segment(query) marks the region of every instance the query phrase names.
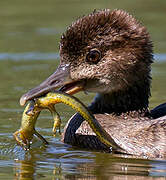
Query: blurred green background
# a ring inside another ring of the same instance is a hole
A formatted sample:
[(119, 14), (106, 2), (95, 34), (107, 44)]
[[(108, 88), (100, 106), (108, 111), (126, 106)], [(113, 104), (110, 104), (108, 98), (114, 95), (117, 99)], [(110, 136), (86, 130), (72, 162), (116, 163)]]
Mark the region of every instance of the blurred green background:
[[(74, 179), (132, 179), (150, 179), (153, 177), (166, 176), (165, 161), (153, 161), (134, 159), (129, 159), (114, 157), (110, 154), (106, 154), (97, 152), (91, 152), (73, 148), (60, 142), (60, 136), (52, 137), (52, 116), (47, 112), (43, 112), (37, 122), (37, 129), (51, 144), (47, 147), (43, 147), (36, 139), (32, 149), (26, 153), (16, 144), (11, 134), (19, 128), (23, 109), (19, 104), (19, 97), (28, 90), (37, 85), (55, 71), (59, 61), (58, 50), (60, 36), (72, 22), (78, 18), (91, 12), (95, 9), (122, 9), (127, 11), (135, 17), (145, 25), (150, 33), (154, 44), (155, 62), (152, 69), (153, 82), (152, 85), (152, 96), (150, 100), (150, 108), (154, 107), (159, 104), (166, 101), (165, 91), (166, 92), (165, 78), (166, 76), (166, 19), (166, 1), (162, 0), (124, 0), (44, 0), (1, 0), (0, 3), (0, 179)], [(62, 128), (73, 113), (71, 109), (63, 105), (57, 107), (62, 116)], [(86, 105), (90, 102), (94, 95), (93, 94), (87, 95), (81, 93), (77, 95)]]
[(155, 45), (154, 52), (165, 52), (165, 48), (166, 38), (165, 34), (166, 30), (165, 15), (166, 17), (166, 1), (160, 0), (146, 0), (148, 1), (140, 0), (124, 0), (126, 1), (118, 0), (83, 0), (85, 1), (77, 0), (27, 0), (29, 1), (21, 0), (2, 0), (0, 3), (0, 16), (1, 20), (0, 37), (1, 41), (0, 52), (14, 52), (35, 51), (39, 51), (46, 52), (51, 51), (58, 52), (58, 44), (61, 33), (65, 30), (68, 25), (77, 18), (81, 16), (85, 15), (91, 12), (95, 9), (102, 9), (106, 8), (115, 9), (123, 9), (127, 11), (134, 16), (144, 24), (148, 29), (151, 35)]

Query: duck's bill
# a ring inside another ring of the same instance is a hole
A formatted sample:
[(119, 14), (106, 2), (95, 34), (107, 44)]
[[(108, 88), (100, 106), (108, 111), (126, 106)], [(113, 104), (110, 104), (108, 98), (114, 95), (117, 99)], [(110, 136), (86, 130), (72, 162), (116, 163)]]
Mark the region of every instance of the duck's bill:
[(83, 85), (84, 83), (80, 81), (74, 81), (70, 78), (69, 67), (70, 66), (64, 65), (60, 65), (54, 73), (38, 86), (32, 89), (25, 94), (20, 98), (20, 104), (21, 106), (25, 105), (25, 104), (28, 100), (32, 100), (33, 99), (44, 95), (48, 93), (49, 92), (53, 91), (58, 88), (60, 88), (60, 92), (61, 91), (65, 92), (69, 94), (74, 94), (82, 90), (83, 90)]

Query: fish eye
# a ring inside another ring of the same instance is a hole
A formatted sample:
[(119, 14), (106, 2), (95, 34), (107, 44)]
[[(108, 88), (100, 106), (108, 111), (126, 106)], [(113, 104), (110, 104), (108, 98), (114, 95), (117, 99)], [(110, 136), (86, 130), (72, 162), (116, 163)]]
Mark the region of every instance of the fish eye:
[(91, 50), (90, 51), (86, 56), (86, 61), (90, 63), (97, 64), (101, 58), (101, 52), (99, 50), (95, 49)]

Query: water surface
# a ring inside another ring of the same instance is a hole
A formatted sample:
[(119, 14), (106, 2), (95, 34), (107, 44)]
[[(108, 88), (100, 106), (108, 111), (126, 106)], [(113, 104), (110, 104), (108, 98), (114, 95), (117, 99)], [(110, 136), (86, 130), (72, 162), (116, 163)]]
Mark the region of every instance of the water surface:
[[(52, 137), (52, 127), (53, 121), (49, 112), (45, 111), (41, 114), (36, 125), (37, 129), (50, 143), (48, 146), (44, 146), (35, 138), (30, 152), (25, 152), (22, 148), (16, 145), (12, 135), (20, 126), (21, 116), (23, 109), (19, 104), (19, 99), (21, 95), (31, 88), (37, 85), (55, 70), (59, 62), (58, 45), (59, 40), (62, 33), (70, 23), (78, 17), (88, 13), (95, 9), (112, 8), (110, 9), (119, 8), (124, 9), (128, 11), (140, 20), (146, 25), (151, 35), (154, 42), (155, 62), (152, 69), (153, 82), (152, 85), (152, 96), (150, 100), (150, 109), (161, 103), (166, 101), (165, 91), (166, 92), (165, 78), (166, 76), (166, 38), (165, 34), (166, 30), (165, 13), (166, 1), (160, 0), (150, 0), (146, 2), (142, 0), (125, 1), (105, 0), (101, 1), (97, 0), (70, 0), (30, 0), (26, 1), (18, 0), (6, 0), (0, 2), (0, 15), (1, 19), (0, 38), (0, 112), (0, 179), (96, 179), (125, 179), (129, 180), (146, 179), (166, 179), (166, 160), (152, 160), (127, 157), (120, 157), (113, 155), (99, 152), (95, 152), (74, 148), (60, 142), (60, 136)], [(63, 121), (62, 128), (74, 112), (70, 108), (63, 105), (58, 105), (57, 108), (61, 115)], [(87, 95), (81, 93), (77, 95), (87, 106), (95, 95), (91, 94)]]

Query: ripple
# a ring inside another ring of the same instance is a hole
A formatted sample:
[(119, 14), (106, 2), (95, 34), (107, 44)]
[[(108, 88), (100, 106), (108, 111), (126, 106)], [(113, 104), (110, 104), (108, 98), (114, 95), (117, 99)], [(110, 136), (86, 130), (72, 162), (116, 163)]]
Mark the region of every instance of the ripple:
[[(5, 53), (0, 53), (0, 60), (10, 60), (14, 61), (31, 60), (52, 60), (59, 59), (59, 53), (55, 53), (49, 52), (50, 53), (36, 52), (32, 52), (16, 53), (11, 53), (3, 52)], [(160, 53), (162, 54), (157, 53), (153, 55), (155, 56), (154, 57), (155, 61), (160, 62), (166, 61), (166, 53)]]
[(166, 61), (166, 54), (154, 54), (154, 57), (155, 61), (156, 61), (159, 62), (157, 61), (161, 62)]
[(27, 52), (23, 53), (0, 53), (0, 60), (10, 60), (15, 61), (30, 60), (54, 60), (59, 58), (59, 54), (57, 53), (49, 53), (33, 52)]
[(60, 34), (63, 32), (54, 28), (37, 28), (36, 31), (38, 34), (45, 35), (51, 35)]
[(19, 113), (23, 111), (20, 107), (20, 109), (11, 108), (13, 109), (9, 108), (1, 108), (0, 110), (1, 112), (5, 112), (10, 113), (8, 112), (16, 113), (14, 112)]

